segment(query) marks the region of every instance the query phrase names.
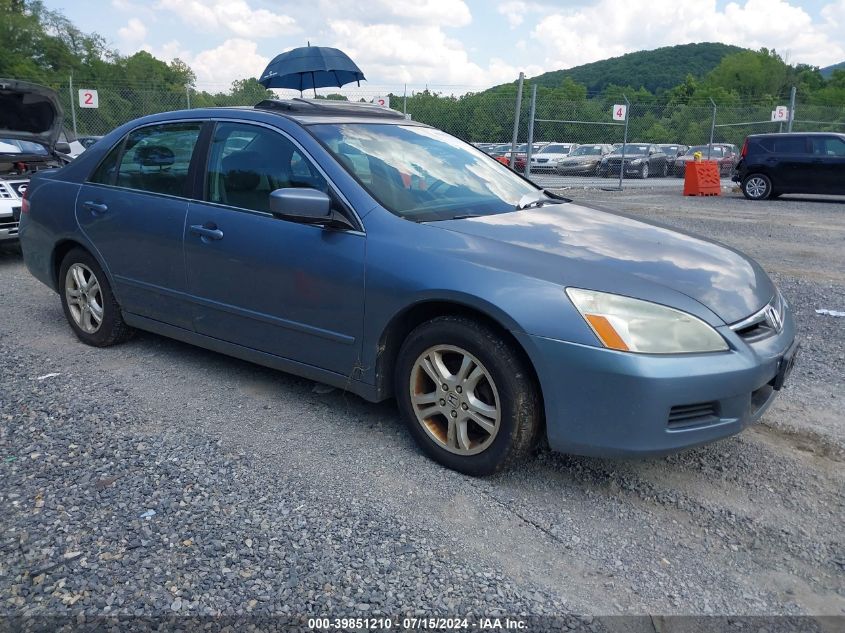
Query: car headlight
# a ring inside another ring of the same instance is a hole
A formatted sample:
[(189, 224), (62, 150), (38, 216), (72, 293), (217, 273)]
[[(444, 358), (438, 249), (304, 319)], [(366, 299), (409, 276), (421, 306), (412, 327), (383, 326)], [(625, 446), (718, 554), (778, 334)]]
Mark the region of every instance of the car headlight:
[(631, 162), (632, 165), (637, 165), (642, 163), (642, 159), (633, 159)]
[(606, 157), (605, 157), (601, 159), (601, 163), (604, 164), (606, 164), (608, 162), (608, 158)]
[(567, 288), (566, 293), (585, 320), (605, 347), (621, 351), (657, 354), (669, 354), (715, 352), (725, 351), (729, 349), (725, 340), (715, 329), (700, 319), (685, 312), (654, 303), (619, 295), (575, 288)]

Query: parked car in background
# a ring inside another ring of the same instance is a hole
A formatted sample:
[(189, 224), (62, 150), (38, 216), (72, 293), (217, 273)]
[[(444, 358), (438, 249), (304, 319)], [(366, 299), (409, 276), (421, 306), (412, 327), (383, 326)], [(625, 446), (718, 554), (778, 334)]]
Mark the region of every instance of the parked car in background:
[(63, 129), (60, 134), (58, 139), (59, 143), (66, 145), (69, 150), (66, 154), (72, 159), (76, 158), (86, 150), (86, 147), (75, 137), (71, 131)]
[(409, 432), (428, 455), (449, 467), (474, 476), (494, 473), (528, 456), (544, 434), (553, 449), (597, 456), (662, 454), (728, 437), (760, 419), (787, 378), (797, 349), (791, 311), (761, 266), (735, 250), (704, 239), (614, 213), (581, 206), (547, 192), (450, 135), (373, 104), (295, 99), (263, 102), (254, 108), (212, 108), (155, 114), (121, 126), (61, 170), (36, 173), (26, 194), (21, 230), (24, 260), (32, 275), (57, 292), (71, 330), (85, 344), (102, 347), (118, 343), (139, 328), (333, 385), (375, 402), (395, 396)]
[(513, 154), (514, 158), (514, 169), (519, 172), (524, 172), (527, 156), (527, 143), (518, 144), (516, 151), (512, 151), (512, 145), (508, 144), (504, 150), (493, 155), (497, 161), (506, 166), (510, 167), (511, 157)]
[(816, 132), (808, 133), (761, 134), (748, 136), (743, 146), (740, 159), (732, 179), (740, 184), (741, 189), (746, 198), (753, 200), (773, 198), (785, 193), (808, 193), (845, 195), (845, 134)]
[(624, 175), (637, 177), (643, 179), (654, 176), (666, 177), (668, 173), (668, 157), (657, 145), (645, 143), (630, 143), (619, 147), (602, 159), (599, 169), (599, 175), (606, 177), (619, 174), (622, 166), (624, 152)]
[(539, 148), (536, 153), (532, 153), (530, 164), (530, 171), (533, 173), (546, 173), (554, 171), (558, 160), (569, 155), (572, 150), (578, 147), (575, 143), (549, 143)]
[(49, 88), (16, 80), (0, 79), (0, 243), (16, 241), (23, 198), (32, 175), (42, 170), (61, 167), (71, 160), (66, 154), (58, 150), (71, 149), (58, 141), (62, 123), (62, 112), (56, 93)]
[(603, 157), (611, 153), (613, 147), (608, 144), (583, 144), (574, 149), (570, 154), (560, 159), (556, 162), (555, 169), (556, 173), (563, 175), (599, 175), (601, 162)]
[(718, 163), (720, 177), (729, 177), (732, 173), (738, 159), (738, 154), (734, 153), (729, 147), (723, 144), (715, 144), (711, 146), (707, 145), (691, 146), (685, 154), (677, 158), (675, 162), (674, 173), (677, 177), (684, 178), (687, 163), (694, 161), (696, 152), (700, 152), (703, 160), (709, 160)]
[(674, 173), (674, 168), (676, 159), (686, 153), (688, 146), (680, 144), (660, 144), (656, 145), (667, 155), (668, 170), (670, 174)]
[(84, 149), (88, 149), (92, 145), (102, 138), (102, 136), (82, 136), (77, 139)]

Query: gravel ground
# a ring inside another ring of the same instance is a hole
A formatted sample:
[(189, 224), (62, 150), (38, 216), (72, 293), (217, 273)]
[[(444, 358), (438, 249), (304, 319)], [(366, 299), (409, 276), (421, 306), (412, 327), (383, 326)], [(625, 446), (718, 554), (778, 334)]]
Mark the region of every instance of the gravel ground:
[[(806, 348), (788, 386), (761, 423), (734, 438), (666, 458), (630, 461), (577, 458), (544, 451), (520, 468), (489, 479), (472, 479), (440, 468), (421, 455), (402, 428), (394, 403), (370, 404), (341, 392), (315, 393), (313, 383), (142, 332), (126, 345), (103, 350), (86, 347), (73, 337), (54, 294), (31, 278), (14, 251), (0, 253), (0, 506), (0, 614), (69, 615), (80, 620), (106, 615), (305, 615), (638, 614), (845, 615), (845, 548), (842, 529), (845, 504), (845, 428), (842, 401), (845, 319), (815, 315), (815, 308), (845, 309), (845, 202), (789, 200), (753, 205), (735, 197), (691, 199), (645, 190), (623, 194), (579, 192), (578, 197), (712, 236), (749, 252), (773, 275), (794, 307)], [(591, 630), (622, 630), (609, 621), (588, 618), (555, 622)]]

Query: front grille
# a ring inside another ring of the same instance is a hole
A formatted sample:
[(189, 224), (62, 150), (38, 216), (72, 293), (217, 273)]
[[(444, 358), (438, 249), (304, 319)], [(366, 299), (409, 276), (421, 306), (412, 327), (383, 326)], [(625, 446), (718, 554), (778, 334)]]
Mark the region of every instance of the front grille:
[(782, 330), (786, 312), (786, 302), (779, 293), (762, 309), (753, 315), (730, 326), (736, 334), (748, 342), (754, 342), (776, 334)]
[(719, 410), (717, 402), (701, 403), (675, 406), (670, 409), (667, 425), (669, 429), (676, 429), (713, 424), (719, 422)]
[(11, 189), (4, 183), (0, 181), (0, 199), (14, 199), (17, 197), (13, 193)]

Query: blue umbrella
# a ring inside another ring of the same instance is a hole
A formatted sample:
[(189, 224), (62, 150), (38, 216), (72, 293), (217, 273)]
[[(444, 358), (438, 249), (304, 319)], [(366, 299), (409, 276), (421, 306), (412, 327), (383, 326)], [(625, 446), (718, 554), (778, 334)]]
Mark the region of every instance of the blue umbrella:
[(302, 91), (310, 88), (314, 90), (316, 97), (316, 88), (334, 86), (338, 87), (356, 81), (360, 87), (360, 81), (365, 79), (361, 70), (347, 55), (338, 49), (327, 47), (311, 47), (309, 42), (308, 47), (300, 47), (276, 56), (268, 65), (258, 81), (267, 88), (284, 88)]

